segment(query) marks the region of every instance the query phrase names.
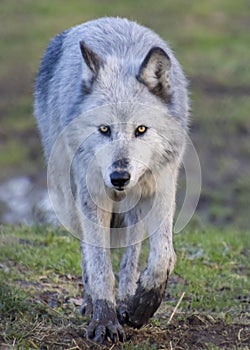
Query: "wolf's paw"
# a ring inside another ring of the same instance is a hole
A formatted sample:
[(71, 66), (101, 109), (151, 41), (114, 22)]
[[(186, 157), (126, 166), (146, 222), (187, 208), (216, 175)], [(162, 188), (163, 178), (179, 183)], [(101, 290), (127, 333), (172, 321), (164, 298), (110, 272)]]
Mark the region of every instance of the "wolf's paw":
[(125, 335), (122, 327), (118, 321), (116, 314), (114, 305), (108, 301), (102, 300), (97, 300), (94, 305), (93, 318), (88, 327), (87, 332), (87, 338), (99, 343), (104, 344), (108, 338), (114, 343), (116, 343), (119, 341), (124, 342)]
[(123, 301), (118, 300), (117, 303), (117, 316), (119, 321), (121, 325), (128, 323), (128, 317), (129, 319), (128, 311), (128, 307), (127, 303), (128, 301), (127, 299), (125, 300), (121, 300)]
[(148, 321), (150, 317), (152, 317), (155, 312), (158, 308), (162, 300), (166, 286), (166, 282), (159, 287), (149, 290), (147, 290), (139, 284), (136, 291), (135, 295), (128, 298), (126, 302), (122, 302), (118, 304), (118, 317), (119, 321), (123, 324), (125, 323), (135, 328), (139, 328)]
[(123, 342), (124, 340), (124, 332), (122, 327), (117, 320), (115, 322), (109, 321), (92, 320), (90, 324), (89, 325), (87, 332), (87, 338), (99, 343), (104, 344), (107, 339), (110, 338), (113, 343), (117, 343), (119, 341)]
[(81, 306), (81, 314), (87, 317), (92, 317), (93, 311), (93, 307), (92, 300), (90, 296), (86, 294), (85, 296), (84, 294), (84, 298)]

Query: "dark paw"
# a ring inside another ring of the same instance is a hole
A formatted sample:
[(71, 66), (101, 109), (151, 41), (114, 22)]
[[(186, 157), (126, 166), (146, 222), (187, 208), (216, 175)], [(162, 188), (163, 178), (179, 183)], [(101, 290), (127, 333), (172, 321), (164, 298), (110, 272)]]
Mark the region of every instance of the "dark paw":
[(89, 295), (85, 295), (81, 306), (81, 314), (87, 317), (92, 317), (93, 311), (93, 306), (91, 297)]
[(128, 304), (128, 299), (121, 301), (117, 301), (117, 316), (120, 323), (121, 324), (128, 324), (129, 318), (128, 311), (128, 307), (127, 302)]
[(146, 290), (146, 289), (140, 285), (137, 288), (135, 295), (128, 298), (126, 302), (119, 302), (117, 311), (118, 313), (118, 318), (121, 324), (125, 323), (135, 328), (139, 328), (148, 322), (149, 318), (152, 317), (155, 312), (158, 308), (162, 300), (166, 286), (166, 282), (159, 287), (150, 290)]
[(94, 305), (93, 314), (93, 318), (88, 327), (87, 332), (87, 338), (99, 343), (104, 344), (109, 338), (113, 343), (117, 343), (119, 341), (124, 342), (125, 335), (122, 327), (118, 321), (115, 310), (115, 308), (112, 303), (104, 300), (98, 300)]

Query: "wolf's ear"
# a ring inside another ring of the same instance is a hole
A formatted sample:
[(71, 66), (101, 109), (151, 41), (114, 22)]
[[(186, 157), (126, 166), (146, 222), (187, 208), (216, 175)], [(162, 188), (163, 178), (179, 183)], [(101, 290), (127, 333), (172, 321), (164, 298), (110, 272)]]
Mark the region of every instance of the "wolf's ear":
[(172, 89), (171, 84), (170, 69), (171, 71), (171, 62), (169, 57), (166, 52), (162, 49), (158, 47), (153, 47), (148, 53), (145, 58), (141, 65), (137, 79), (145, 85), (146, 85), (150, 92), (160, 97), (166, 102), (170, 102), (171, 100)]
[(84, 41), (80, 41), (80, 47), (83, 58), (85, 62), (91, 71), (94, 76), (94, 79), (98, 74), (99, 70), (103, 63), (102, 59), (91, 49), (88, 47)]

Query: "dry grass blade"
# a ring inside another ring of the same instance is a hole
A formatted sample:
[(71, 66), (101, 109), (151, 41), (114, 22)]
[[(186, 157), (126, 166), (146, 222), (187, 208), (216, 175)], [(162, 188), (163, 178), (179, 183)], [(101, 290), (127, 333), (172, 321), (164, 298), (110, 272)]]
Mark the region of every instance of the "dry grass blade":
[(185, 294), (185, 292), (183, 292), (180, 298), (173, 311), (167, 323), (169, 325), (177, 310)]

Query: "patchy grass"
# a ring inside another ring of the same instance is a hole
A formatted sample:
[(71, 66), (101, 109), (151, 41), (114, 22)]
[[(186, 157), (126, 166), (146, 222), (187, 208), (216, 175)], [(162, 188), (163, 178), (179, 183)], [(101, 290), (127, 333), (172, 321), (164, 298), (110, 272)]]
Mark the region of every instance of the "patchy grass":
[[(79, 241), (62, 230), (45, 227), (32, 228), (5, 226), (1, 228), (0, 241), (0, 344), (1, 348), (46, 349), (123, 349), (127, 350), (172, 349), (248, 349), (250, 325), (249, 273), (250, 233), (234, 230), (223, 230), (215, 229), (199, 230), (195, 229), (174, 236), (176, 250), (178, 258), (176, 267), (170, 279), (164, 301), (151, 322), (140, 330), (126, 329), (126, 341), (124, 345), (106, 346), (95, 345), (84, 338), (88, 320), (80, 315), (79, 311), (83, 290), (81, 279), (80, 256), (80, 246)], [(115, 268), (117, 269), (120, 251), (113, 251)], [(169, 323), (170, 317), (178, 301), (184, 292), (184, 297)], [(147, 248), (143, 248), (143, 263), (145, 264)]]
[[(243, 0), (200, 1), (196, 0), (189, 2), (185, 0), (169, 1), (160, 0), (146, 6), (142, 0), (124, 2), (112, 0), (103, 1), (93, 0), (69, 2), (65, 0), (23, 1), (14, 0), (0, 2), (1, 39), (0, 44), (0, 87), (0, 115), (1, 119), (0, 136), (0, 181), (16, 175), (31, 175), (36, 178), (43, 167), (42, 152), (32, 113), (33, 85), (41, 56), (51, 37), (68, 27), (101, 16), (115, 16), (128, 17), (152, 28), (165, 38), (174, 49), (190, 80), (192, 107), (191, 135), (201, 160), (203, 179), (202, 199), (198, 208), (202, 220), (219, 225), (236, 225), (242, 229), (249, 228), (248, 210), (246, 205), (245, 194), (249, 189), (249, 136), (250, 130), (249, 115), (250, 72), (249, 68), (250, 43), (249, 18), (249, 4)], [(224, 199), (214, 204), (213, 198), (219, 195)], [(240, 187), (247, 190), (241, 191), (236, 188), (240, 178)]]

